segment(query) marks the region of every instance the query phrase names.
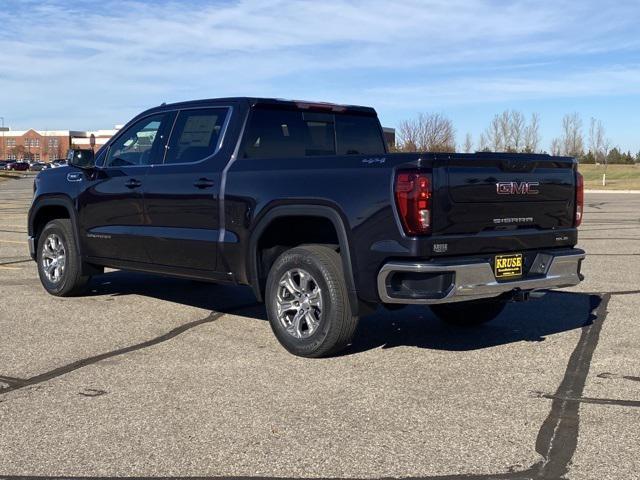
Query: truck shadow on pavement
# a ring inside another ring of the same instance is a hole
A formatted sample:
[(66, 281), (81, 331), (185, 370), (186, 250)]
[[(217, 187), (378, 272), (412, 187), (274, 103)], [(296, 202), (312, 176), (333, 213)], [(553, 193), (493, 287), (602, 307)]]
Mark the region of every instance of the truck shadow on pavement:
[[(439, 321), (427, 307), (413, 306), (390, 312), (381, 306), (374, 314), (362, 318), (352, 345), (342, 352), (341, 356), (354, 354), (381, 347), (385, 349), (403, 346), (452, 351), (468, 351), (523, 341), (532, 342), (544, 341), (547, 336), (584, 327), (591, 324), (595, 317), (593, 313), (602, 300), (599, 295), (555, 291), (549, 293), (542, 298), (523, 303), (510, 303), (501, 315), (491, 322), (481, 326), (468, 328), (449, 325)], [(267, 319), (264, 305), (257, 304), (250, 288), (246, 287), (219, 285), (129, 272), (115, 271), (95, 277), (91, 285), (89, 296), (104, 296), (141, 295), (222, 313), (228, 313), (261, 320)], [(249, 305), (238, 310), (237, 305)]]
[(463, 351), (482, 349), (515, 342), (540, 342), (545, 340), (547, 336), (584, 327), (591, 324), (595, 318), (594, 312), (601, 303), (601, 296), (580, 293), (562, 292), (550, 292), (542, 298), (522, 303), (510, 303), (497, 318), (486, 324), (473, 327), (461, 327), (443, 323), (426, 307), (413, 306), (392, 312), (380, 309), (373, 315), (361, 319), (357, 335), (353, 344), (344, 354), (351, 354), (375, 348), (392, 348), (400, 346), (411, 346), (436, 350)]
[[(257, 303), (250, 287), (216, 284), (141, 273), (122, 271), (113, 271), (93, 277), (88, 291), (83, 295), (89, 297), (114, 297), (130, 295), (139, 295), (184, 305), (227, 314), (230, 309), (236, 314), (264, 320), (268, 319), (263, 306)], [(252, 305), (244, 309), (238, 310), (237, 305)]]

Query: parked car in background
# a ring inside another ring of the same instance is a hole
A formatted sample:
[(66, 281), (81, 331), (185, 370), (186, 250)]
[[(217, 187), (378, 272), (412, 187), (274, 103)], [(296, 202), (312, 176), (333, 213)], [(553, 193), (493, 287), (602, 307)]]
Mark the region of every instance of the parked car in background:
[(64, 159), (58, 159), (51, 162), (51, 167), (54, 168), (62, 167), (67, 165), (67, 161)]
[(0, 170), (6, 170), (8, 165), (11, 162), (7, 161), (0, 161)]
[(12, 162), (7, 165), (6, 170), (22, 171), (26, 171), (29, 170), (29, 165), (27, 162), (21, 161), (15, 161), (17, 162)]
[(49, 163), (39, 162), (34, 162), (30, 164), (30, 170), (33, 171), (40, 171), (51, 167)]

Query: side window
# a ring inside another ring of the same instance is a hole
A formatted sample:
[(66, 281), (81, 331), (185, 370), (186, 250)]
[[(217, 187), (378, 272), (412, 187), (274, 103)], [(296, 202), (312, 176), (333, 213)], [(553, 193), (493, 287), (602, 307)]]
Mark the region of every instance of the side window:
[(282, 110), (257, 109), (253, 111), (243, 144), (243, 158), (272, 158), (277, 157), (281, 158), (298, 157), (304, 156), (304, 136), (301, 112)]
[(180, 111), (175, 123), (164, 162), (165, 164), (188, 163), (199, 161), (213, 154), (218, 146), (222, 129), (228, 112), (228, 108), (209, 108), (205, 109), (186, 110)]
[(385, 152), (383, 140), (383, 136), (376, 117), (369, 116), (345, 115), (336, 115), (336, 125), (337, 153), (340, 155), (349, 155), (354, 154), (370, 155), (381, 154)]
[(305, 130), (305, 156), (328, 155), (335, 155), (335, 141), (334, 118), (332, 114), (314, 113), (308, 113), (306, 112), (302, 114)]
[(166, 127), (165, 123), (172, 115), (167, 113), (163, 113), (144, 118), (137, 122), (128, 129), (110, 146), (108, 155), (104, 166), (113, 167), (149, 165), (152, 163), (158, 163), (158, 156), (160, 159), (164, 153), (165, 137), (163, 133)]
[(291, 110), (265, 109), (255, 109), (252, 114), (248, 128), (243, 141), (242, 158), (289, 158), (335, 154), (335, 133), (332, 115), (309, 113)]

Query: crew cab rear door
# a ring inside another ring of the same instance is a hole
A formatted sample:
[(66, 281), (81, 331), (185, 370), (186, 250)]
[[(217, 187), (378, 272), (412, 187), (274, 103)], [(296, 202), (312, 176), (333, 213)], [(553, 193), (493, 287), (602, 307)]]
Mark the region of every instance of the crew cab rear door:
[(150, 166), (144, 180), (144, 205), (148, 236), (147, 247), (153, 264), (162, 266), (211, 272), (216, 270), (219, 229), (219, 197), (222, 171), (228, 160), (219, 151), (231, 113), (232, 107), (215, 106), (209, 107), (182, 109), (177, 114), (164, 158), (159, 162)]

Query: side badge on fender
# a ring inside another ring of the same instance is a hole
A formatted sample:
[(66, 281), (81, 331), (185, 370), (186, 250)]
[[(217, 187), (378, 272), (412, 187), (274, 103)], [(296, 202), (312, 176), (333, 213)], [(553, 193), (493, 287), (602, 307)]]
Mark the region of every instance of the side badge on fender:
[(72, 172), (67, 174), (67, 181), (72, 182), (77, 182), (82, 181), (82, 173), (78, 172)]

